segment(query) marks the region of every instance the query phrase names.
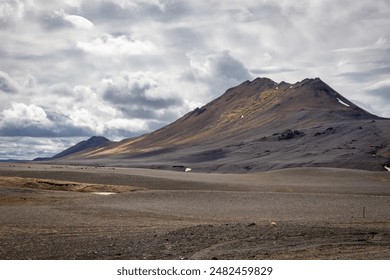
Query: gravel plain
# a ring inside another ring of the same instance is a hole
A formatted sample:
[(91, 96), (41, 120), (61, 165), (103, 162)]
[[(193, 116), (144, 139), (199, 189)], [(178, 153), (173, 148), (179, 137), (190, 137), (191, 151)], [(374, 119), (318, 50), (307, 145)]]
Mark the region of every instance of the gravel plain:
[(249, 174), (220, 174), (190, 173), (144, 169), (27, 164), (0, 164), (0, 259), (390, 259), (390, 173), (326, 168), (300, 168)]

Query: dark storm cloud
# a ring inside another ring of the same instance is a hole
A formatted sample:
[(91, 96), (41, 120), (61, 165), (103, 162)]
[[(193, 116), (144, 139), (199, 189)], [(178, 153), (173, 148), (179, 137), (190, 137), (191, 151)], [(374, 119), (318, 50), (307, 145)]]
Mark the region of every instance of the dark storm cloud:
[(226, 89), (236, 85), (243, 81), (252, 79), (254, 77), (241, 61), (232, 56), (229, 51), (225, 50), (226, 51), (214, 52), (198, 52), (198, 51), (187, 53), (187, 55), (190, 61), (191, 69), (187, 72), (183, 74), (183, 78), (191, 83), (204, 85), (207, 88), (208, 96), (207, 102), (223, 93)]
[(214, 61), (214, 65), (213, 65), (215, 73), (229, 79), (241, 80), (243, 81), (247, 79), (251, 76), (248, 70), (244, 65), (243, 63), (231, 56), (229, 52), (225, 51), (226, 52), (222, 52), (220, 56)]
[(181, 101), (171, 98), (164, 99), (160, 98), (155, 99), (146, 96), (146, 92), (150, 89), (150, 85), (134, 85), (130, 88), (119, 88), (115, 86), (111, 85), (105, 89), (104, 94), (104, 99), (114, 104), (121, 105), (119, 104), (128, 105), (143, 106), (154, 109), (159, 109), (168, 107), (174, 105), (179, 105)]
[(164, 96), (164, 89), (159, 88), (158, 82), (154, 81), (143, 75), (131, 77), (126, 73), (122, 73), (122, 75), (113, 80), (103, 82), (102, 90), (103, 98), (107, 101), (116, 106), (126, 113), (128, 117), (150, 119), (156, 119), (158, 116), (155, 111), (159, 109), (167, 110), (171, 107), (183, 105), (180, 99), (168, 97), (151, 96), (149, 92), (152, 91), (162, 91), (160, 96)]
[(54, 131), (53, 128), (47, 128), (32, 124), (27, 126), (13, 126), (9, 124), (3, 127), (0, 127), (0, 137), (17, 137), (21, 136), (26, 137), (46, 137), (50, 138), (59, 137), (71, 137), (84, 136), (88, 136), (95, 135), (93, 131), (87, 128), (83, 128), (68, 126), (57, 127)]
[(187, 74), (187, 78), (195, 81), (198, 80), (203, 80), (207, 82), (212, 82), (213, 80), (222, 79), (241, 81), (245, 80), (251, 77), (251, 75), (249, 71), (242, 62), (232, 56), (229, 51), (218, 52), (205, 53), (199, 52), (191, 52), (186, 55), (189, 57), (192, 68), (191, 71), (192, 72)]

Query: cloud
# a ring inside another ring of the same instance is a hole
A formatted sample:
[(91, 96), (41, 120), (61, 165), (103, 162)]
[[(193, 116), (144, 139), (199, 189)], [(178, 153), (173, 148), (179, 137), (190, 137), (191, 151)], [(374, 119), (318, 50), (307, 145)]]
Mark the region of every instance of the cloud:
[(184, 74), (184, 78), (193, 83), (199, 84), (199, 83), (203, 85), (203, 90), (208, 97), (208, 102), (222, 93), (227, 89), (253, 77), (249, 70), (244, 65), (242, 62), (232, 56), (229, 50), (224, 50), (219, 52), (207, 52), (193, 51), (186, 54), (189, 60), (189, 70)]
[(264, 67), (260, 69), (251, 69), (251, 73), (255, 74), (256, 75), (263, 75), (279, 73), (288, 72), (293, 72), (299, 70), (294, 68), (284, 67), (273, 66), (269, 67)]
[(387, 77), (390, 73), (390, 41), (385, 37), (381, 37), (373, 43), (368, 45), (350, 48), (335, 49), (334, 54), (344, 58), (338, 65), (339, 71), (336, 75), (348, 78), (357, 82), (372, 82), (373, 79), (380, 80)]
[(107, 122), (106, 125), (106, 131), (112, 131), (108, 134), (113, 134), (117, 133), (114, 131), (121, 131), (125, 132), (126, 130), (126, 134), (132, 133), (130, 134), (134, 135), (136, 133), (143, 132), (147, 131), (149, 129), (148, 122), (144, 119), (125, 119), (121, 118), (123, 119), (113, 119)]
[[(353, 81), (360, 82), (364, 81), (365, 82), (369, 82), (373, 80), (374, 79), (376, 79), (387, 76), (390, 74), (390, 67), (382, 67), (378, 66), (377, 68), (369, 68), (362, 71), (362, 70), (358, 71), (357, 69), (355, 71), (347, 72), (343, 72), (336, 74), (339, 76), (347, 78)], [(359, 66), (357, 65), (356, 65), (356, 69)]]
[(88, 18), (92, 18), (97, 22), (106, 22), (107, 20), (116, 21), (124, 21), (131, 25), (141, 22), (168, 22), (174, 20), (176, 20), (189, 12), (189, 7), (191, 1), (153, 0), (135, 0), (131, 1), (121, 0), (102, 0), (98, 1), (92, 0), (84, 0), (79, 10), (83, 10)]
[(120, 0), (113, 0), (112, 2), (119, 6), (120, 8), (124, 9), (128, 8), (135, 9), (139, 9), (143, 6), (145, 6), (145, 5), (158, 7), (161, 11), (164, 11), (166, 7), (166, 5), (165, 1), (159, 0), (136, 0), (132, 1)]
[(2, 119), (0, 123), (0, 136), (18, 136), (41, 137), (59, 137), (82, 136), (94, 135), (94, 132), (89, 127), (85, 126), (82, 122), (77, 125), (73, 125), (69, 120), (69, 118), (56, 114), (49, 114), (42, 108), (33, 104), (28, 105), (21, 103), (12, 103), (11, 108), (3, 110), (2, 114)]
[(90, 31), (94, 28), (94, 24), (86, 18), (80, 15), (66, 13), (62, 8), (53, 12), (51, 11), (47, 12), (43, 12), (43, 15), (39, 19), (40, 23), (43, 24), (44, 28), (49, 29), (47, 30), (66, 28), (75, 28), (81, 30), (85, 30)]
[(56, 154), (85, 139), (85, 137), (74, 137), (58, 138), (22, 137), (18, 136), (8, 137), (4, 137), (0, 136), (0, 159), (4, 159), (31, 160), (38, 157), (50, 157)]
[(381, 50), (383, 49), (388, 50), (390, 46), (390, 42), (388, 38), (381, 36), (375, 43), (365, 46), (361, 47), (345, 48), (335, 49), (334, 52), (345, 53), (349, 54), (354, 53), (360, 53), (368, 51), (377, 50)]
[(387, 36), (382, 36), (368, 44), (347, 48), (336, 49), (333, 53), (339, 60), (337, 67), (337, 72), (332, 75), (345, 81), (345, 86), (348, 90), (346, 96), (360, 104), (360, 106), (371, 112), (380, 116), (390, 117), (390, 85), (389, 81), (390, 71), (390, 42)]
[(18, 90), (18, 86), (17, 84), (7, 73), (0, 71), (0, 91), (1, 91), (5, 93), (16, 93)]
[(157, 73), (139, 72), (133, 73), (123, 72), (118, 76), (108, 79), (103, 79), (101, 85), (100, 91), (104, 100), (114, 105), (122, 110), (129, 117), (148, 119), (159, 119), (159, 110), (168, 111), (175, 107), (181, 106), (183, 101), (176, 97), (172, 96), (171, 89), (164, 87), (164, 83), (161, 80), (161, 75)]
[(54, 136), (50, 129), (53, 125), (47, 117), (46, 112), (42, 108), (37, 106), (33, 104), (29, 105), (26, 105), (22, 103), (12, 103), (12, 108), (4, 110), (2, 113), (3, 118), (0, 124), (0, 136), (23, 136), (28, 135), (37, 136), (41, 135)]
[(387, 79), (374, 83), (364, 87), (362, 91), (364, 94), (360, 100), (364, 101), (362, 105), (363, 108), (366, 108), (378, 115), (383, 116), (390, 117), (390, 79)]
[(189, 63), (191, 67), (191, 73), (194, 79), (203, 80), (209, 80), (215, 78), (219, 78), (232, 79), (237, 81), (240, 80), (244, 80), (251, 76), (249, 72), (241, 62), (233, 57), (228, 50), (226, 50), (219, 52), (214, 52), (206, 53), (197, 51), (189, 52), (186, 54), (189, 59)]
[(2, 23), (1, 22), (6, 23), (6, 22), (11, 20), (18, 19), (24, 16), (25, 10), (25, 5), (23, 1), (15, 0), (5, 0), (0, 3), (0, 25)]
[(374, 84), (370, 86), (365, 89), (366, 92), (372, 95), (382, 98), (385, 104), (386, 104), (390, 103), (390, 79), (386, 80), (384, 80)]
[(12, 103), (12, 109), (8, 109), (3, 111), (4, 120), (8, 123), (12, 123), (25, 125), (26, 124), (33, 124), (40, 125), (44, 126), (51, 125), (50, 121), (47, 119), (47, 115), (45, 111), (41, 108), (33, 104), (29, 105), (26, 105), (22, 103)]
[[(150, 131), (173, 121), (185, 113), (214, 99), (228, 88), (260, 75), (279, 81), (295, 82), (308, 77), (320, 77), (349, 99), (365, 104), (366, 109), (383, 116), (390, 116), (387, 88), (390, 71), (390, 52), (389, 33), (390, 6), (388, 0), (296, 1), (244, 0), (210, 1), (144, 0), (67, 0), (63, 1), (25, 0), (2, 0), (0, 4), (1, 67), (0, 78), (0, 135), (20, 135), (20, 149), (26, 149), (22, 137), (49, 135), (55, 144), (54, 137), (66, 137), (101, 134), (119, 139)], [(9, 121), (5, 118), (4, 113), (14, 115)]]
[(61, 2), (65, 3), (65, 4), (70, 7), (74, 7), (79, 8), (82, 4), (85, 1), (83, 0), (65, 0)]
[(58, 17), (67, 22), (71, 24), (75, 27), (80, 29), (91, 30), (94, 26), (94, 24), (92, 22), (85, 18), (81, 16), (77, 15), (73, 15), (65, 13), (63, 10), (59, 10), (61, 11), (57, 11), (53, 14)]
[(114, 56), (133, 55), (152, 54), (156, 53), (158, 49), (152, 42), (148, 41), (143, 41), (131, 38), (125, 35), (116, 36), (116, 37), (109, 34), (104, 34), (99, 37), (94, 39), (91, 41), (83, 42), (81, 41), (77, 43), (77, 47), (82, 50), (88, 53), (99, 56)]

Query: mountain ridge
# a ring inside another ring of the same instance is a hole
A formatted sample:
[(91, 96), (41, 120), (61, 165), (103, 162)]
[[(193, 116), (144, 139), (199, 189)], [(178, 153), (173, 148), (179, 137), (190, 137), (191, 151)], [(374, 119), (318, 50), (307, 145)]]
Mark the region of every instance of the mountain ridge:
[(95, 162), (105, 161), (110, 164), (156, 168), (167, 168), (174, 166), (190, 166), (200, 171), (215, 172), (240, 172), (257, 171), (302, 166), (317, 166), (383, 170), (383, 166), (389, 159), (389, 119), (378, 117), (362, 109), (337, 92), (319, 78), (303, 80), (294, 84), (283, 82), (277, 83), (267, 78), (258, 78), (252, 81), (247, 81), (229, 89), (222, 95), (207, 104), (188, 113), (174, 122), (155, 131), (136, 138), (126, 139), (118, 143), (111, 144), (101, 149), (73, 154), (65, 159)]
[(101, 147), (109, 144), (113, 142), (102, 136), (93, 136), (88, 139), (80, 142), (55, 155), (51, 157), (45, 158), (37, 158), (33, 160), (35, 161), (39, 161), (52, 160), (59, 159), (65, 157), (70, 156), (74, 154), (95, 148)]

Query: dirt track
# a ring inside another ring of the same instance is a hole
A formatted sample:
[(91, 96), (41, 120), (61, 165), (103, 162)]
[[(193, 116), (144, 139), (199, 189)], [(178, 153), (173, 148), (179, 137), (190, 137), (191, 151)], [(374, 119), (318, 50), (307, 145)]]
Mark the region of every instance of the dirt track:
[[(38, 165), (5, 165), (0, 166), (0, 229), (0, 259), (212, 259), (316, 259), (390, 259), (390, 173), (324, 169), (296, 169), (248, 175), (196, 174), (150, 170), (54, 166)], [(102, 195), (95, 192), (116, 192), (111, 195)]]

